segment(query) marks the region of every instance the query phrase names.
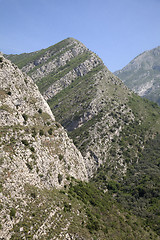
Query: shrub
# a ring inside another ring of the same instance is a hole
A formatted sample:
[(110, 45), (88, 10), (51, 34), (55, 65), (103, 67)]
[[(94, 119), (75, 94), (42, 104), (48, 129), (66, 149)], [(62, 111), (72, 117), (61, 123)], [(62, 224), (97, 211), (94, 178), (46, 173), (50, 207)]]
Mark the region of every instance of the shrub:
[(25, 139), (21, 141), (23, 142), (22, 143), (26, 146), (30, 145), (29, 144), (27, 140)]
[(24, 80), (24, 81), (27, 86), (28, 81), (26, 77)]
[(53, 129), (51, 127), (48, 131), (49, 135), (52, 135)]
[(55, 123), (56, 127), (59, 128), (62, 126), (58, 123)]
[(70, 203), (64, 202), (64, 210), (65, 212), (68, 211), (70, 212), (72, 207)]
[(36, 129), (34, 128), (32, 129), (33, 133), (32, 131), (32, 137), (34, 137), (35, 138), (37, 134)]
[(27, 162), (26, 165), (30, 171), (31, 170), (33, 169), (33, 168), (31, 163)]
[(16, 143), (16, 139), (13, 137), (11, 137), (10, 140), (11, 143), (14, 144)]
[(10, 214), (11, 220), (14, 216), (15, 218), (16, 211), (13, 207), (10, 211)]
[(26, 114), (22, 114), (22, 116), (26, 122), (28, 120), (28, 116)]
[(50, 124), (49, 120), (47, 123), (48, 127)]
[(100, 229), (99, 222), (96, 220), (90, 219), (86, 227), (88, 228), (91, 233), (93, 232), (91, 231), (95, 231), (93, 230), (98, 231)]
[(42, 110), (41, 107), (38, 111), (38, 113), (42, 114)]
[(31, 193), (31, 197), (35, 199), (36, 198), (36, 194), (37, 193), (33, 192)]
[(0, 192), (2, 192), (2, 184), (0, 182)]
[(31, 146), (30, 149), (32, 152), (35, 152), (35, 150), (33, 146)]
[(61, 184), (63, 177), (59, 172), (58, 176), (58, 180), (59, 184)]
[(63, 155), (59, 154), (59, 160), (61, 161), (63, 159)]
[(11, 95), (11, 91), (10, 91), (6, 94)]
[(40, 128), (39, 135), (42, 136), (44, 135), (44, 131), (41, 129)]

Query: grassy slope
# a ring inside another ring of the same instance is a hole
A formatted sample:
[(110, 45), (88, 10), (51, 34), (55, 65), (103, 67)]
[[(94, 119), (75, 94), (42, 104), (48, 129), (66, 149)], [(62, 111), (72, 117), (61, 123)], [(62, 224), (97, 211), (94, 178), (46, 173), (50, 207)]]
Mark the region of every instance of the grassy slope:
[[(24, 217), (24, 220), (14, 224), (14, 233), (10, 239), (20, 239), (23, 235), (28, 239), (33, 239), (33, 235), (38, 235), (38, 239), (51, 239), (54, 237), (58, 237), (58, 239), (64, 239), (65, 232), (71, 235), (76, 235), (78, 238), (83, 237), (83, 239), (123, 239), (121, 240), (128, 239), (158, 239), (158, 236), (141, 220), (119, 206), (107, 193), (103, 193), (103, 191), (99, 190), (92, 184), (78, 182), (72, 179), (69, 187), (63, 190), (59, 191), (55, 189), (51, 191), (43, 189), (43, 191), (26, 184), (26, 198), (29, 204), (27, 207), (22, 206), (20, 201), (19, 205), (12, 208), (10, 212), (12, 219), (16, 220), (16, 214), (18, 214), (20, 207), (22, 207), (21, 213)], [(64, 230), (68, 225), (68, 230)]]

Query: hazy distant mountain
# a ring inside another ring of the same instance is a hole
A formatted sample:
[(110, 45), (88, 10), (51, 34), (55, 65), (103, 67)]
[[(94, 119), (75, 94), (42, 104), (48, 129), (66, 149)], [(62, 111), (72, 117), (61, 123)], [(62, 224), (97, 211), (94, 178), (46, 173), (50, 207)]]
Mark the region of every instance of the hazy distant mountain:
[[(67, 129), (68, 133), (83, 156), (89, 179), (98, 190), (93, 189), (89, 191), (87, 186), (82, 183), (74, 187), (72, 183), (69, 191), (66, 186), (65, 193), (74, 197), (78, 195), (78, 199), (89, 206), (89, 213), (87, 209), (87, 214), (89, 221), (88, 225), (84, 220), (83, 225), (94, 235), (100, 239), (113, 239), (112, 230), (113, 228), (115, 239), (151, 239), (146, 233), (134, 236), (136, 231), (131, 230), (132, 234), (128, 236), (126, 230), (123, 237), (122, 231), (117, 231), (118, 224), (110, 227), (109, 222), (105, 223), (105, 216), (101, 213), (107, 211), (101, 208), (105, 201), (101, 194), (99, 188), (108, 193), (124, 207), (132, 211), (135, 215), (145, 219), (145, 224), (149, 225), (153, 230), (159, 233), (158, 223), (159, 219), (159, 215), (158, 208), (160, 203), (159, 196), (159, 180), (160, 172), (159, 167), (160, 143), (160, 109), (157, 105), (139, 97), (127, 88), (120, 79), (111, 73), (96, 54), (90, 51), (80, 42), (72, 38), (68, 38), (57, 44), (48, 48), (33, 53), (7, 56), (35, 81), (44, 97), (47, 101), (58, 122), (59, 122)], [(99, 209), (100, 213), (95, 219), (95, 213), (90, 204)], [(109, 226), (104, 234), (103, 230), (106, 223)], [(87, 238), (85, 234), (84, 239), (92, 239), (90, 236)], [(134, 219), (129, 215), (129, 221)], [(98, 195), (102, 198), (93, 198)], [(152, 238), (159, 239), (156, 235)], [(96, 225), (98, 221), (101, 225)]]
[(140, 96), (145, 97), (159, 104), (160, 106), (160, 46), (158, 47), (153, 49), (149, 51), (145, 51), (145, 52), (139, 55), (134, 59), (127, 65), (122, 69), (113, 73), (117, 76), (131, 89), (140, 95)]

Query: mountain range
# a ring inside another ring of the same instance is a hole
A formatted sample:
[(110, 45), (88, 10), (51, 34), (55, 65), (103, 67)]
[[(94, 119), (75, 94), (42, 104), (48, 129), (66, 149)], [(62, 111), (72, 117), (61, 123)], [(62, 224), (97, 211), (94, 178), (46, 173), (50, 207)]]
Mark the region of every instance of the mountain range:
[(160, 105), (160, 46), (158, 46), (158, 47), (148, 51), (146, 51), (139, 55), (135, 58), (121, 70), (114, 72), (114, 74), (120, 78), (126, 85), (140, 96), (144, 97), (155, 102)]
[[(3, 212), (1, 219), (2, 236), (7, 239), (59, 239), (159, 239), (159, 223), (160, 217), (159, 213), (160, 195), (159, 191), (160, 161), (160, 108), (154, 103), (140, 97), (127, 88), (120, 79), (110, 72), (99, 57), (88, 49), (80, 42), (72, 38), (68, 38), (53, 46), (36, 52), (5, 56), (17, 65), (12, 64), (1, 56), (1, 115), (1, 124), (2, 128), (1, 141), (2, 156), (1, 169), (3, 175), (1, 187), (1, 194), (5, 200), (1, 208)], [(40, 211), (34, 207), (39, 206)]]

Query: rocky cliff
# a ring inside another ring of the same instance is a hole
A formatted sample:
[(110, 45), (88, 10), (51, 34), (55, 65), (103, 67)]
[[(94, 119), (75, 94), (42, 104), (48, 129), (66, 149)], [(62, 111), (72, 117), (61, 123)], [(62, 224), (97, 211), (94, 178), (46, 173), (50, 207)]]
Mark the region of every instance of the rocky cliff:
[[(60, 124), (56, 122), (54, 117), (48, 105), (40, 93), (37, 87), (29, 77), (21, 72), (17, 67), (1, 55), (0, 58), (0, 129), (0, 151), (1, 197), (1, 203), (2, 213), (0, 217), (2, 230), (0, 236), (7, 240), (11, 234), (14, 224), (9, 217), (9, 209), (16, 208), (17, 216), (17, 222), (24, 217), (21, 211), (21, 206), (16, 206), (18, 199), (20, 200), (22, 205), (27, 205), (25, 188), (28, 185), (42, 189), (47, 189), (60, 188), (71, 181), (67, 180), (71, 176), (77, 179), (87, 181), (87, 174), (83, 158), (81, 154), (74, 145), (72, 140), (69, 139), (64, 129)], [(2, 218), (5, 214), (6, 218)]]
[(139, 55), (134, 59), (127, 65), (122, 69), (113, 73), (117, 76), (131, 89), (140, 95), (140, 96), (145, 97), (159, 104), (160, 106), (160, 46), (149, 51), (146, 51)]

